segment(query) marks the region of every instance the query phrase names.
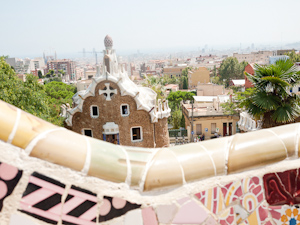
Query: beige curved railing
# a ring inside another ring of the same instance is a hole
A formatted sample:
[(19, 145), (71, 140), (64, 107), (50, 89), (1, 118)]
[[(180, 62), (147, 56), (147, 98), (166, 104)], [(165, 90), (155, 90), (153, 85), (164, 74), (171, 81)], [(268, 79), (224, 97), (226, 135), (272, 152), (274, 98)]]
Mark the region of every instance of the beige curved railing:
[(299, 124), (293, 124), (242, 134), (195, 143), (167, 148), (152, 149), (115, 145), (99, 140), (87, 137), (53, 125), (0, 100), (0, 139), (23, 149), (28, 155), (35, 157), (79, 171), (86, 175), (93, 176), (112, 182), (124, 182), (133, 188), (145, 191), (168, 188), (182, 185), (186, 183), (214, 176), (224, 175), (251, 169), (288, 159), (298, 158), (299, 152)]

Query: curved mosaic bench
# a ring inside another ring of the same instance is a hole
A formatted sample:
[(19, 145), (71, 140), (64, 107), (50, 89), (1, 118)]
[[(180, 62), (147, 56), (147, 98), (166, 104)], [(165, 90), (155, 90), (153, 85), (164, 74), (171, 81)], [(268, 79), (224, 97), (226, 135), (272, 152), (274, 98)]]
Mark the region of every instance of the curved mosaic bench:
[(299, 221), (297, 204), (300, 204), (300, 191), (299, 158), (299, 124), (293, 124), (191, 144), (167, 148), (147, 149), (115, 145), (87, 137), (53, 125), (20, 110), (4, 102), (0, 101), (0, 144), (1, 155), (0, 176), (0, 201), (2, 210), (0, 220), (13, 225), (19, 220), (29, 219), (34, 224), (144, 224), (255, 224), (293, 223)]

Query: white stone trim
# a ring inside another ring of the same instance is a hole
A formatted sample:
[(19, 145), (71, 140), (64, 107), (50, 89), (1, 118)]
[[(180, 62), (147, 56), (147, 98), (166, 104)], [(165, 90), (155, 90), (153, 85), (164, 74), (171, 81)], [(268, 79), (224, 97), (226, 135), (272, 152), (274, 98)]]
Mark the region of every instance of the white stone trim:
[(17, 110), (17, 114), (15, 123), (13, 129), (10, 134), (8, 138), (7, 143), (11, 144), (15, 136), (19, 123), (21, 116), (21, 111), (18, 107)]
[[(121, 104), (120, 107), (120, 112), (122, 117), (126, 117), (130, 115), (130, 109), (129, 104)], [(127, 106), (127, 114), (123, 114), (122, 110), (122, 106)]]
[[(91, 118), (98, 118), (99, 117), (99, 107), (96, 105), (91, 105), (90, 108), (90, 114)], [(96, 115), (93, 115), (93, 107), (97, 107), (97, 113), (98, 115), (94, 116)]]
[(107, 122), (107, 123), (103, 125), (103, 129), (102, 134), (108, 135), (115, 134), (119, 134), (119, 128), (118, 124), (116, 124), (113, 122)]
[[(139, 142), (143, 141), (143, 133), (142, 126), (135, 126), (130, 128), (131, 140), (133, 142)], [(133, 140), (133, 129), (135, 128), (140, 128), (140, 139), (138, 140)]]

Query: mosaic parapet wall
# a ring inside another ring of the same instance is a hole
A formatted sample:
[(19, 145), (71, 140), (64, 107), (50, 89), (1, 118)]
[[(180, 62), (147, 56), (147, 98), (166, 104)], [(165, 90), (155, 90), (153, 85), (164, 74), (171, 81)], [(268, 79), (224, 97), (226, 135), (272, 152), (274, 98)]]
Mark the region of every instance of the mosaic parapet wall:
[(262, 168), (235, 174), (210, 178), (187, 184), (177, 188), (142, 193), (129, 187), (124, 183), (118, 183), (108, 182), (98, 178), (86, 176), (82, 173), (32, 157), (28, 156), (21, 149), (0, 141), (0, 201), (2, 205), (0, 215), (1, 224), (17, 225), (22, 224), (30, 225), (47, 224), (107, 224), (118, 225), (199, 224), (298, 224), (300, 220), (299, 198), (300, 188), (300, 175), (299, 171), (300, 159), (285, 161)]
[(299, 147), (299, 125), (295, 124), (194, 144), (158, 149), (146, 149), (114, 145), (82, 136), (47, 123), (5, 103), (0, 102), (0, 182), (0, 201), (1, 205), (0, 224), (110, 224), (119, 225), (139, 224), (144, 225), (159, 224), (300, 224), (299, 202), (300, 184), (298, 151)]

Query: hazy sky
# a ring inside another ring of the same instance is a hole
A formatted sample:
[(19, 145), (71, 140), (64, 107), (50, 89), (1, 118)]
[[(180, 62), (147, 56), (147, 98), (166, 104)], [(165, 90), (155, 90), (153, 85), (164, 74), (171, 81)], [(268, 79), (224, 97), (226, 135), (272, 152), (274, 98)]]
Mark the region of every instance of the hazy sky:
[(300, 0), (184, 0), (178, 1), (170, 0), (56, 0), (0, 0), (0, 55), (18, 56), (33, 55), (41, 56), (44, 50), (49, 51), (55, 49), (58, 55), (64, 53), (76, 53), (85, 48), (87, 52), (95, 48), (100, 51), (104, 48), (103, 39), (107, 33), (113, 38), (115, 48), (119, 52), (157, 50), (174, 48), (184, 50), (188, 48), (203, 48), (206, 44), (210, 46), (235, 45), (235, 46), (261, 43), (268, 44), (294, 42), (300, 41)]

